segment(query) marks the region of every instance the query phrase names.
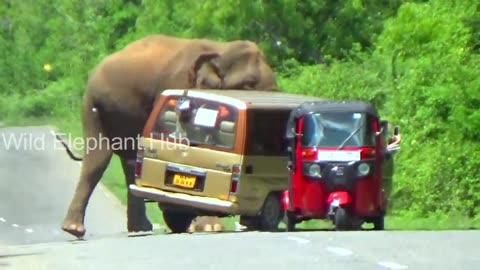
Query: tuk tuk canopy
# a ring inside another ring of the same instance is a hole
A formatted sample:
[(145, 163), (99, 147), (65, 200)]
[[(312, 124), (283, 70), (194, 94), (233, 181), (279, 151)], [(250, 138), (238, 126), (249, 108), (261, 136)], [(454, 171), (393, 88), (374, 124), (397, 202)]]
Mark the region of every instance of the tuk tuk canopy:
[(365, 113), (373, 116), (379, 118), (378, 110), (372, 104), (362, 101), (342, 101), (322, 100), (324, 101), (305, 102), (296, 108), (291, 111), (287, 124), (286, 133), (286, 138), (290, 140), (294, 138), (295, 135), (293, 129), (295, 126), (295, 122), (300, 118), (305, 115), (316, 113), (335, 112), (358, 113)]

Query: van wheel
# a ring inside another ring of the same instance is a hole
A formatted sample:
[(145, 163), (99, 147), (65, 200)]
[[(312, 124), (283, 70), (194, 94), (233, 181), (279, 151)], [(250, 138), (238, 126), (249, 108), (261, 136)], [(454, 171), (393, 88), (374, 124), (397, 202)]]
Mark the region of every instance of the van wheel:
[(262, 208), (261, 214), (258, 218), (259, 228), (262, 231), (278, 231), (278, 226), (282, 219), (283, 219), (284, 213), (279, 197), (272, 193), (267, 196), (267, 197)]
[(186, 233), (195, 216), (190, 214), (178, 212), (166, 211), (167, 210), (163, 211), (163, 218), (165, 222), (168, 227), (172, 232), (173, 233)]

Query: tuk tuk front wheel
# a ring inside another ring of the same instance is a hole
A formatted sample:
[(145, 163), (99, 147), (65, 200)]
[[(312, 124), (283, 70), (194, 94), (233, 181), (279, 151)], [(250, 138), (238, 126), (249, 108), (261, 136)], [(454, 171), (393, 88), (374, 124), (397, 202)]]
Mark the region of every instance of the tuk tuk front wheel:
[(183, 233), (187, 232), (188, 229), (195, 216), (190, 214), (165, 210), (164, 212), (163, 210), (163, 218), (165, 222), (165, 223), (172, 232), (173, 233)]
[(270, 193), (267, 197), (262, 208), (262, 210), (258, 218), (259, 229), (263, 231), (274, 231), (278, 230), (278, 226), (284, 215), (284, 211), (283, 211), (280, 198), (273, 193)]
[(336, 209), (334, 218), (335, 230), (340, 231), (350, 230), (352, 226), (352, 221), (350, 215), (346, 209), (340, 207)]

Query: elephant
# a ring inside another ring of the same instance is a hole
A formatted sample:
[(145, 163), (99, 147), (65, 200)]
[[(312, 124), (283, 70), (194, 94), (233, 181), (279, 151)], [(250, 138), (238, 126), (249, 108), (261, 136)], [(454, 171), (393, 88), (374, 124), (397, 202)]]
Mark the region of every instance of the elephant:
[[(225, 89), (279, 91), (276, 76), (272, 68), (268, 63), (263, 52), (255, 42), (248, 40), (216, 41), (209, 39), (190, 39), (158, 34), (152, 34), (131, 42), (121, 49), (106, 56), (93, 68), (87, 79), (82, 102), (81, 116), (84, 144), (84, 155), (79, 157), (65, 144), (68, 155), (75, 160), (84, 160), (79, 178), (62, 226), (62, 230), (78, 238), (83, 238), (86, 232), (84, 221), (87, 205), (92, 193), (102, 177), (114, 153), (120, 158), (127, 188), (135, 182), (135, 166), (138, 142), (135, 138), (139, 137), (158, 97), (165, 89)], [(153, 231), (153, 226), (147, 216), (144, 200), (127, 192), (127, 232)], [(119, 141), (128, 142), (132, 144), (121, 148), (112, 146)]]

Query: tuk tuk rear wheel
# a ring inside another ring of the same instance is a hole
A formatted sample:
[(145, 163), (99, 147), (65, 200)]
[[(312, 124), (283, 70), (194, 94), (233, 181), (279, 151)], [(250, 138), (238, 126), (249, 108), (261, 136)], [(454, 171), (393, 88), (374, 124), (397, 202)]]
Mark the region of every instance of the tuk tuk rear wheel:
[(335, 230), (340, 231), (350, 230), (352, 226), (352, 223), (350, 215), (346, 209), (340, 207), (336, 209), (334, 219), (335, 226)]
[(163, 212), (163, 218), (165, 222), (165, 223), (172, 232), (173, 233), (186, 233), (195, 216), (190, 214), (165, 210)]
[(258, 223), (260, 231), (274, 231), (278, 230), (278, 226), (284, 215), (284, 211), (283, 211), (281, 203), (280, 198), (273, 193), (271, 193), (266, 198), (260, 214), (258, 218)]
[(295, 231), (297, 222), (295, 218), (296, 217), (290, 216), (287, 212), (285, 216), (286, 230), (287, 232), (291, 232)]
[(381, 216), (374, 218), (373, 223), (374, 228), (372, 229), (377, 230), (384, 230), (384, 215), (381, 215)]

